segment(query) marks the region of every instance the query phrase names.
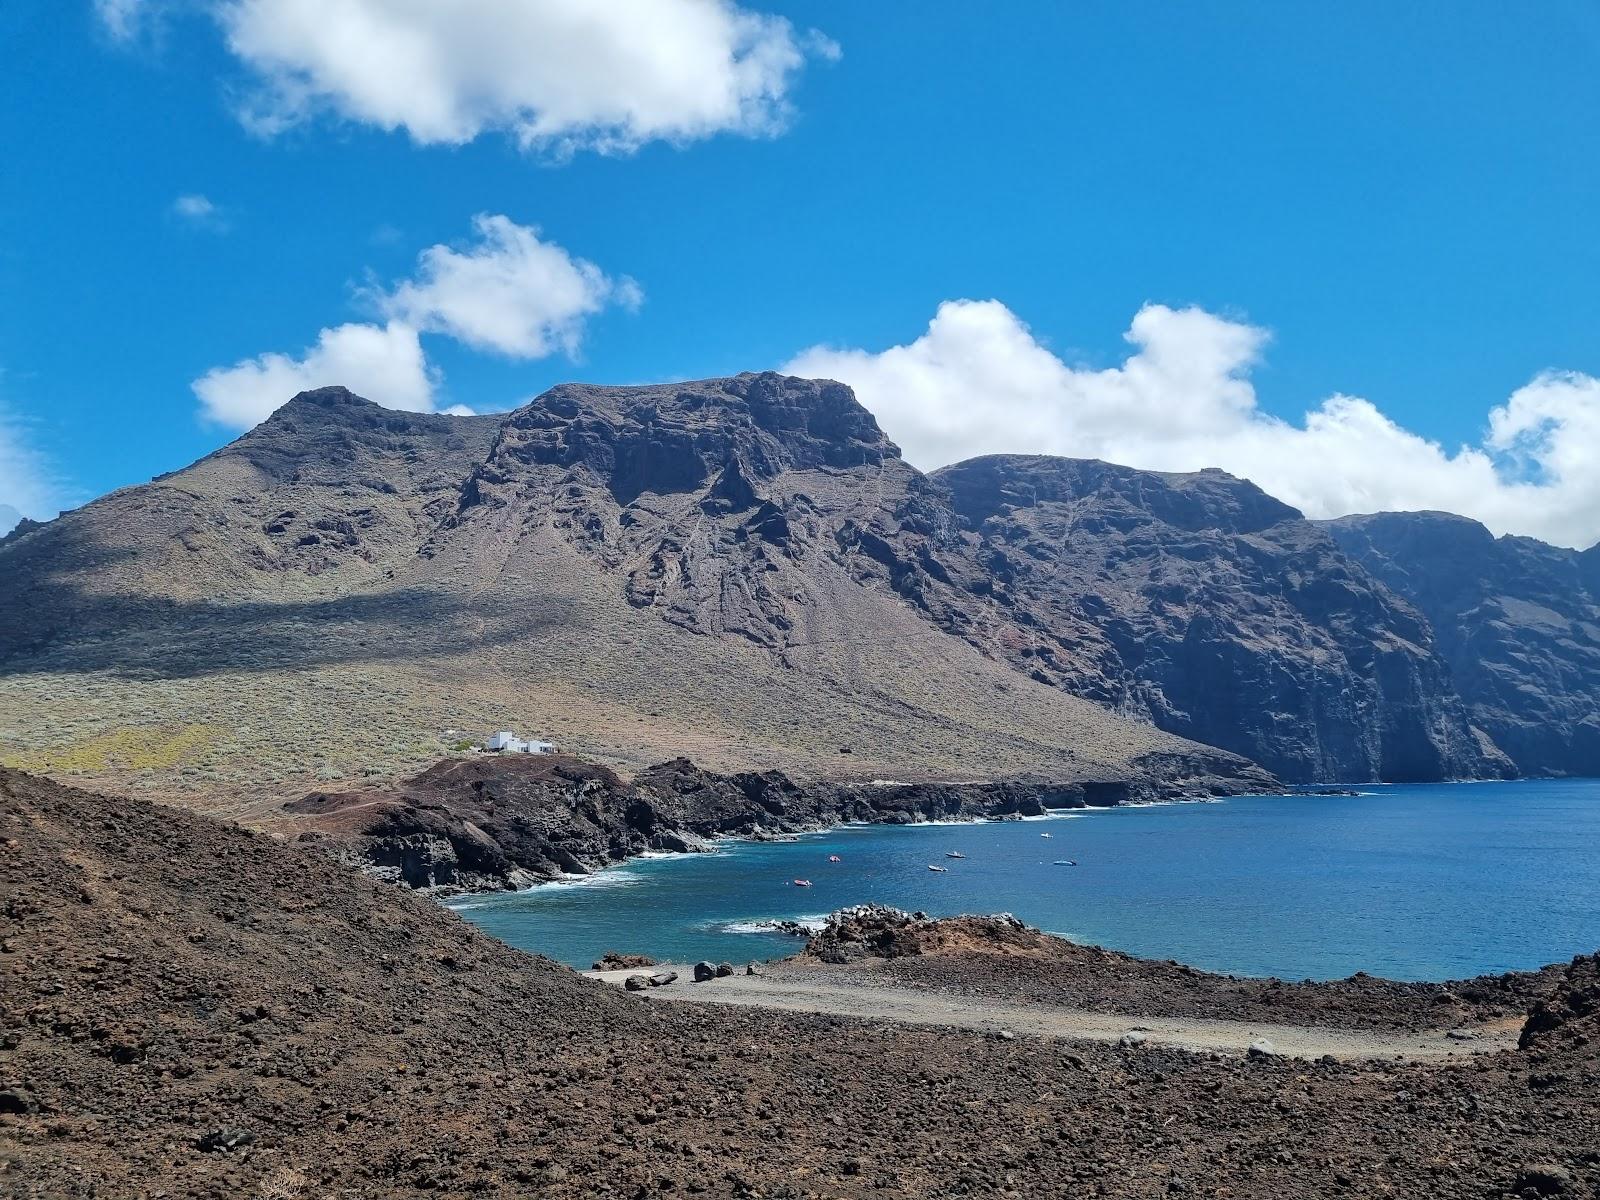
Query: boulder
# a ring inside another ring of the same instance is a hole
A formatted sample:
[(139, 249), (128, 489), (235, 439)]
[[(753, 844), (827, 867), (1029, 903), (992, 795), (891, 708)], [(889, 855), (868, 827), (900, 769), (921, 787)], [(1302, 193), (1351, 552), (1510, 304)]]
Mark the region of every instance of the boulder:
[(731, 977), (734, 973), (734, 969), (730, 962), (720, 962), (716, 968), (716, 973), (717, 977)]
[(251, 1131), (243, 1128), (223, 1126), (213, 1130), (196, 1139), (196, 1147), (205, 1152), (227, 1151), (250, 1146), (256, 1141), (256, 1135)]
[(651, 976), (640, 974), (634, 974), (627, 977), (624, 982), (624, 987), (630, 991), (642, 991), (652, 987)]
[(1274, 1045), (1269, 1039), (1259, 1038), (1250, 1042), (1247, 1049), (1247, 1057), (1259, 1059), (1264, 1058), (1276, 1057), (1279, 1053)]
[(699, 984), (716, 978), (718, 973), (717, 966), (711, 962), (702, 960), (694, 965), (693, 971), (694, 981)]
[(1573, 1178), (1570, 1172), (1558, 1165), (1549, 1163), (1530, 1164), (1520, 1171), (1513, 1185), (1513, 1191), (1520, 1195), (1555, 1196), (1565, 1195), (1573, 1192)]
[(678, 973), (674, 971), (657, 971), (648, 977), (650, 986), (655, 987), (665, 986), (675, 982), (678, 978)]
[(1126, 1049), (1143, 1047), (1148, 1039), (1145, 1033), (1138, 1031), (1130, 1031), (1121, 1036), (1118, 1042), (1118, 1047)]
[(746, 966), (745, 973), (748, 976), (760, 976), (762, 972), (758, 964), (753, 961)]
[(656, 960), (646, 955), (638, 954), (625, 954), (607, 950), (600, 959), (594, 962), (592, 969), (598, 971), (633, 969), (656, 966)]

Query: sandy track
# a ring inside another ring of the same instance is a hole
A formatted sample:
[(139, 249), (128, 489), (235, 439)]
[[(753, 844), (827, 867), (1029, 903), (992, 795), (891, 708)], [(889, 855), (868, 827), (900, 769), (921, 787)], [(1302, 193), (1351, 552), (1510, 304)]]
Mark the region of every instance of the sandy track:
[[(694, 1002), (836, 1015), (993, 1032), (1007, 1030), (1016, 1035), (1112, 1043), (1131, 1032), (1143, 1033), (1147, 1041), (1199, 1051), (1242, 1053), (1256, 1039), (1267, 1039), (1280, 1054), (1309, 1058), (1327, 1055), (1342, 1059), (1435, 1059), (1515, 1048), (1520, 1018), (1475, 1028), (1471, 1040), (1452, 1039), (1445, 1030), (1395, 1033), (1197, 1018), (1131, 1016), (1044, 1005), (1022, 1005), (898, 987), (737, 975), (700, 984), (692, 984), (692, 966), (673, 964), (650, 969), (678, 971), (678, 982), (637, 994), (655, 1001)], [(618, 986), (636, 970), (588, 973)]]

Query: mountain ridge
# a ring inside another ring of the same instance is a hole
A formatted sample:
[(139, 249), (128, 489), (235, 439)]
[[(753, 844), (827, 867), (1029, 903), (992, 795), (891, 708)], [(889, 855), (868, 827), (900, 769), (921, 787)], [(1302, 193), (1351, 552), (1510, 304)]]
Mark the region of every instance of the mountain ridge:
[[(1416, 780), (1514, 775), (1516, 769), (1464, 699), (1423, 606), (1356, 559), (1333, 530), (1224, 472), (1164, 473), (1048, 456), (984, 456), (926, 475), (914, 469), (844, 384), (753, 374), (633, 388), (562, 384), (508, 414), (468, 417), (393, 412), (338, 387), (300, 394), (249, 433), (185, 469), (113, 494), (0, 545), (0, 600), (24, 617), (0, 631), (0, 753), (17, 765), (125, 777), (182, 794), (261, 768), (240, 794), (281, 798), (354, 773), (415, 771), (437, 756), (449, 730), (509, 727), (552, 735), (573, 751), (631, 770), (686, 753), (715, 770), (785, 769), (799, 776), (981, 778), (1039, 771), (1063, 778), (1112, 777), (1209, 754), (1223, 775), (1252, 759), (1290, 781)], [(68, 745), (58, 752), (26, 724), (42, 714), (60, 722)]]

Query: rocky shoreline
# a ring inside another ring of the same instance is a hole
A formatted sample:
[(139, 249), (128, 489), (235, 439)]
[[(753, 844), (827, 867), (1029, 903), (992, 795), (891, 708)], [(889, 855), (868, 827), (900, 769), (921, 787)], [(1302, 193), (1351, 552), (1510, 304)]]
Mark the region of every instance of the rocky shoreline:
[[(1223, 1196), (1244, 1200), (1423, 1195), (1438, 1200), (1592, 1196), (1600, 1182), (1600, 975), (1590, 957), (1553, 972), (1556, 984), (1520, 1023), (1522, 1047), (1426, 1062), (1196, 1052), (1157, 1044), (1098, 1043), (896, 1023), (874, 1010), (857, 1017), (648, 1000), (674, 987), (717, 988), (735, 982), (677, 983), (631, 994), (502, 945), (425, 898), (367, 880), (299, 847), (180, 811), (82, 792), (0, 769), (0, 858), (8, 888), (0, 930), (0, 1192), (80, 1198), (269, 1196), (484, 1197), (737, 1196), (789, 1200), (824, 1197)], [(925, 951), (886, 964), (940, 961)]]
[(791, 980), (815, 979), (870, 988), (896, 987), (993, 1003), (1063, 1007), (1139, 1017), (1182, 1017), (1303, 1024), (1337, 1028), (1399, 1030), (1456, 1029), (1522, 1016), (1554, 995), (1567, 970), (1566, 964), (1436, 983), (1395, 981), (1361, 973), (1340, 980), (1298, 981), (1217, 974), (1171, 960), (1149, 959), (1067, 940), (1029, 926), (1010, 914), (936, 917), (869, 903), (839, 910), (809, 934), (800, 953), (767, 967), (774, 975)]
[(288, 803), (272, 828), (378, 879), (437, 894), (513, 890), (602, 869), (651, 852), (704, 853), (725, 837), (758, 840), (797, 836), (853, 823), (908, 824), (938, 820), (1007, 820), (1046, 815), (1050, 811), (1160, 801), (1208, 799), (1224, 795), (1277, 790), (1269, 776), (1225, 778), (1210, 774), (1205, 763), (1162, 759), (1145, 775), (1129, 779), (1051, 781), (1032, 779), (960, 782), (798, 782), (778, 771), (716, 774), (681, 758), (652, 767), (628, 781), (604, 767), (566, 756), (480, 756), (447, 759), (398, 785), (315, 793)]

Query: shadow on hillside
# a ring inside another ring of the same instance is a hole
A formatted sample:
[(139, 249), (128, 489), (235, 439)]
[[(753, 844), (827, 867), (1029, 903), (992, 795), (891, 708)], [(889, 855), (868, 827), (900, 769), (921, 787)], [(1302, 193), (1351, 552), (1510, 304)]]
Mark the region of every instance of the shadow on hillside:
[(468, 598), (424, 587), (305, 602), (186, 603), (166, 598), (128, 598), (87, 595), (77, 588), (51, 588), (47, 612), (12, 609), (20, 616), (0, 625), (0, 676), (52, 672), (112, 672), (134, 678), (187, 678), (225, 672), (267, 671), (344, 664), (359, 665), (491, 649), (564, 627), (571, 614), (571, 603), (541, 597), (525, 609), (489, 611), (473, 607)]

